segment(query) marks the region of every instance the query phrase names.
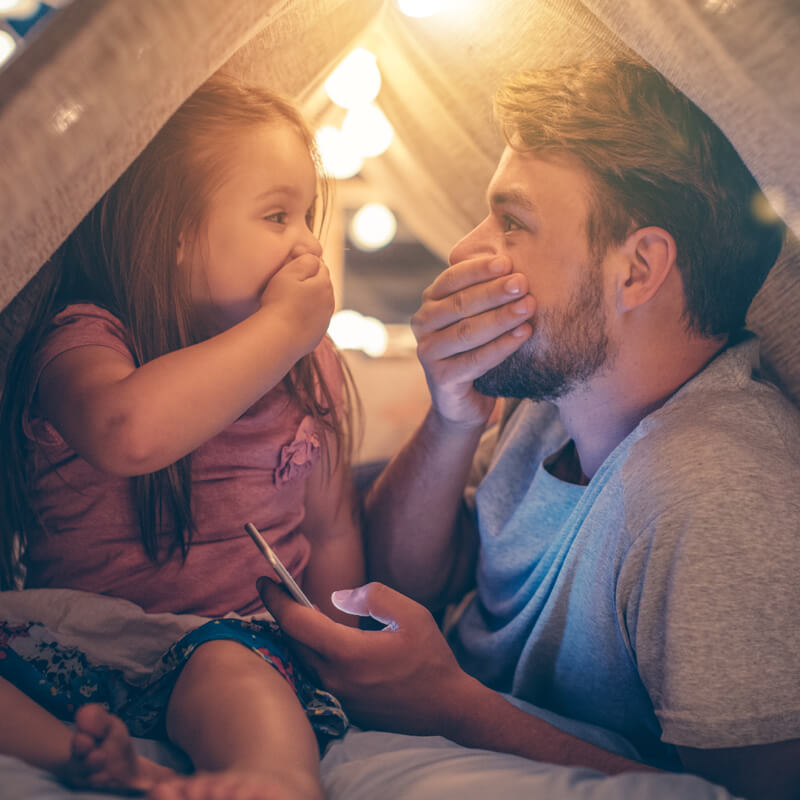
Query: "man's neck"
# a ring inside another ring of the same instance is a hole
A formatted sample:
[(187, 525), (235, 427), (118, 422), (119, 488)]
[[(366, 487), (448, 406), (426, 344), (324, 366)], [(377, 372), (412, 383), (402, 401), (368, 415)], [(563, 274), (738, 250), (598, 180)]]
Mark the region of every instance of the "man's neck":
[(610, 370), (598, 375), (557, 402), (562, 422), (575, 443), (576, 451), (583, 473), (591, 478), (608, 456), (645, 417), (660, 407), (687, 382), (701, 371), (725, 347), (726, 341), (721, 339), (693, 340), (691, 347), (684, 347), (679, 353), (674, 347), (667, 358), (658, 358), (656, 354), (648, 358), (618, 358)]

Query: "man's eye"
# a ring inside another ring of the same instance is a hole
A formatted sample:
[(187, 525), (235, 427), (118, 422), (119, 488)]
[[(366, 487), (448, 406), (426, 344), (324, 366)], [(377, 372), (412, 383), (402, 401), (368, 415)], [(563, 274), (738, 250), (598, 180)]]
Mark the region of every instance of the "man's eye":
[(265, 216), (264, 218), (267, 221), (273, 222), (281, 225), (286, 223), (287, 212), (278, 212)]
[(507, 233), (516, 230), (520, 230), (522, 226), (512, 217), (504, 215), (502, 219), (502, 227), (504, 232)]

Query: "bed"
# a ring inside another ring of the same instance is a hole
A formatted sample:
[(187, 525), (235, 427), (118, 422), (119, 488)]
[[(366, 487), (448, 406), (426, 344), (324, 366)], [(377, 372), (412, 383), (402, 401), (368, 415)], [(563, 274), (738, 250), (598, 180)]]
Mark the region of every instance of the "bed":
[[(792, 0), (486, 0), (462, 5), (460, 14), (418, 21), (403, 16), (390, 0), (125, 0), (81, 0), (61, 9), (0, 73), (0, 364), (4, 362), (35, 293), (40, 266), (187, 95), (220, 66), (251, 80), (261, 81), (295, 98), (311, 121), (322, 121), (327, 113), (322, 85), (331, 68), (351, 49), (360, 44), (377, 52), (384, 80), (378, 103), (395, 126), (396, 140), (385, 156), (364, 165), (365, 178), (384, 183), (390, 200), (427, 247), (441, 256), (483, 216), (483, 192), (503, 145), (492, 123), (489, 97), (502, 76), (517, 69), (633, 51), (652, 63), (717, 121), (746, 160), (791, 231), (780, 259), (753, 305), (747, 324), (762, 336), (766, 370), (800, 404), (800, 258), (796, 236), (800, 231), (800, 64), (793, 52), (800, 35), (800, 13)], [(590, 770), (555, 767), (510, 756), (462, 749), (438, 737), (409, 737), (355, 730), (329, 748), (321, 764), (329, 798), (550, 798), (730, 798), (724, 789), (686, 775), (627, 775), (608, 778)], [(191, 618), (143, 619), (140, 611), (123, 601), (52, 591), (0, 594), (0, 617), (43, 621), (62, 638), (89, 646), (85, 626), (109, 631), (140, 629), (139, 651), (98, 655), (133, 670), (146, 669), (155, 648)], [(108, 795), (71, 793), (46, 775), (13, 759), (0, 757), (0, 798), (101, 798)], [(633, 755), (630, 744), (609, 732), (529, 708), (577, 735), (624, 755)], [(141, 740), (136, 746), (161, 761), (181, 766), (180, 755), (155, 742)]]

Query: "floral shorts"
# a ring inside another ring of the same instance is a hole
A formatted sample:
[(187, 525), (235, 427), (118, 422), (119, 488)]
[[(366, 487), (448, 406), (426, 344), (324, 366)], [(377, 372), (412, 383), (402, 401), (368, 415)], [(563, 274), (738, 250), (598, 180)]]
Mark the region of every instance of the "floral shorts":
[(342, 736), (349, 724), (338, 699), (313, 685), (290, 655), (285, 636), (273, 622), (220, 619), (208, 622), (185, 635), (164, 653), (150, 677), (142, 684), (128, 682), (120, 669), (91, 663), (79, 648), (61, 646), (43, 625), (34, 621), (15, 625), (0, 621), (0, 675), (56, 716), (67, 721), (72, 720), (75, 710), (86, 703), (100, 703), (123, 720), (133, 736), (166, 739), (165, 714), (170, 695), (182, 668), (197, 647), (206, 642), (216, 640), (233, 640), (254, 651), (273, 666), (290, 684), (304, 709), (322, 747), (331, 739)]

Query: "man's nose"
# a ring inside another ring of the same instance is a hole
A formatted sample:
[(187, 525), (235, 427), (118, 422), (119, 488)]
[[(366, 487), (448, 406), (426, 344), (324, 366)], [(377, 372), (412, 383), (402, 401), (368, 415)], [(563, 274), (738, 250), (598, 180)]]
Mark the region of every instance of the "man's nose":
[(448, 261), (451, 266), (466, 259), (480, 255), (494, 255), (500, 253), (502, 248), (496, 237), (492, 236), (490, 231), (489, 218), (484, 220), (454, 246), (449, 255)]

